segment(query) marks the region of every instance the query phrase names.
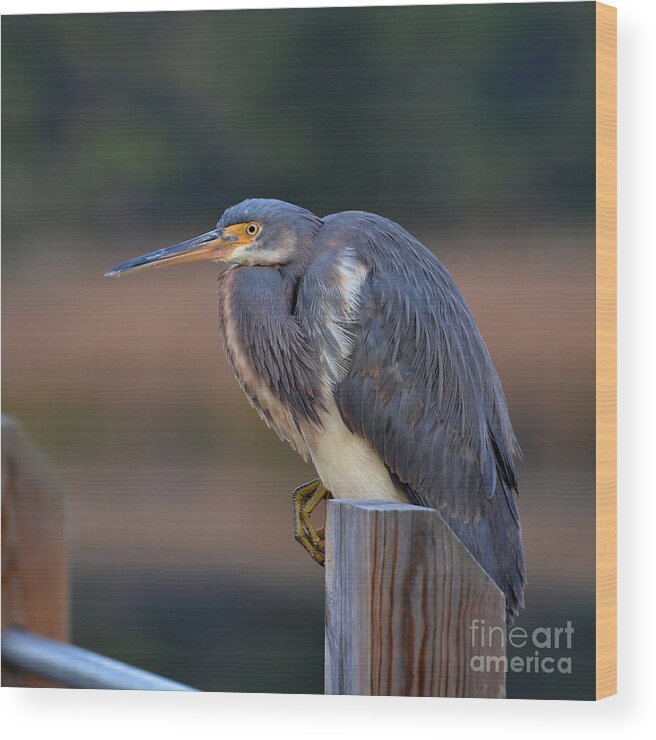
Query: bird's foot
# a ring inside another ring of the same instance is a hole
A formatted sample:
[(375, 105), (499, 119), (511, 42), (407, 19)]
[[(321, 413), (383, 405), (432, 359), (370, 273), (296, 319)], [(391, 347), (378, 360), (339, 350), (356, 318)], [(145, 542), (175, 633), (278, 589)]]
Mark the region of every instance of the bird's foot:
[(311, 515), (321, 501), (332, 497), (330, 492), (326, 490), (319, 478), (297, 487), (292, 494), (294, 517), (294, 537), (317, 563), (324, 566), (325, 558), (325, 525), (317, 529), (312, 520)]

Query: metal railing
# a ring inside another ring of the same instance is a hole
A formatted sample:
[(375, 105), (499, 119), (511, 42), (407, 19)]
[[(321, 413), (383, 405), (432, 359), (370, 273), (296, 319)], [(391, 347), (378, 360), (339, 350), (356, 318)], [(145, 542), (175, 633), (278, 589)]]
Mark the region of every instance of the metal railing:
[(17, 628), (8, 628), (2, 631), (2, 661), (7, 665), (71, 688), (168, 691), (197, 691), (188, 686), (159, 676), (76, 646), (41, 637)]

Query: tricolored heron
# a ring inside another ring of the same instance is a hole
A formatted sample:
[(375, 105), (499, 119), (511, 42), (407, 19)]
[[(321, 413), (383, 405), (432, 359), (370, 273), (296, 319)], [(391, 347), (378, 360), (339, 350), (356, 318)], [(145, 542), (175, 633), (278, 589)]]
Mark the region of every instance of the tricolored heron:
[(452, 277), (432, 253), (398, 224), (373, 214), (351, 210), (320, 218), (300, 207), (274, 199), (249, 199), (226, 210), (212, 231), (117, 265), (107, 275), (206, 260), (225, 265), (218, 278), (218, 313), (225, 350), (240, 385), (261, 418), (306, 460), (312, 461), (320, 478), (293, 491), (295, 537), (318, 563), (324, 561), (324, 530), (315, 526), (310, 515), (325, 497), (383, 499), (435, 508), (505, 595), (509, 622), (523, 605), (525, 575), (519, 516), (514, 497), (517, 488), (514, 461), (519, 453), (500, 381), (473, 317)]

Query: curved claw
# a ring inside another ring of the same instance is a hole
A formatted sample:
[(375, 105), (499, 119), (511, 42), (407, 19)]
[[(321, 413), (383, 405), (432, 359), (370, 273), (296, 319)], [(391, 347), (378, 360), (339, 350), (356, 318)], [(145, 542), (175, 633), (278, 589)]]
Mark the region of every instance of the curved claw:
[(311, 517), (312, 513), (322, 500), (332, 497), (330, 492), (326, 490), (320, 479), (316, 479), (300, 486), (295, 489), (292, 494), (294, 513), (294, 537), (318, 564), (324, 565), (325, 559), (325, 527), (316, 528)]

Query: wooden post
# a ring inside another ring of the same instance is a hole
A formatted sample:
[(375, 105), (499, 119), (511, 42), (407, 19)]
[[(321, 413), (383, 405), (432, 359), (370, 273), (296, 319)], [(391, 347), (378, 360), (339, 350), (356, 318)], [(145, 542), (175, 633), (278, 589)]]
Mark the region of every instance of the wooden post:
[(326, 632), (325, 693), (330, 694), (386, 695), (501, 698), (505, 696), (505, 597), (440, 517), (436, 510), (381, 501), (330, 500), (327, 509), (326, 550)]
[[(11, 418), (2, 417), (2, 628), (16, 626), (42, 636), (64, 641), (69, 639), (68, 573), (67, 550), (64, 526), (64, 503), (62, 495), (54, 484), (42, 459), (33, 448), (17, 424)], [(2, 666), (2, 686), (52, 686), (52, 683)]]

